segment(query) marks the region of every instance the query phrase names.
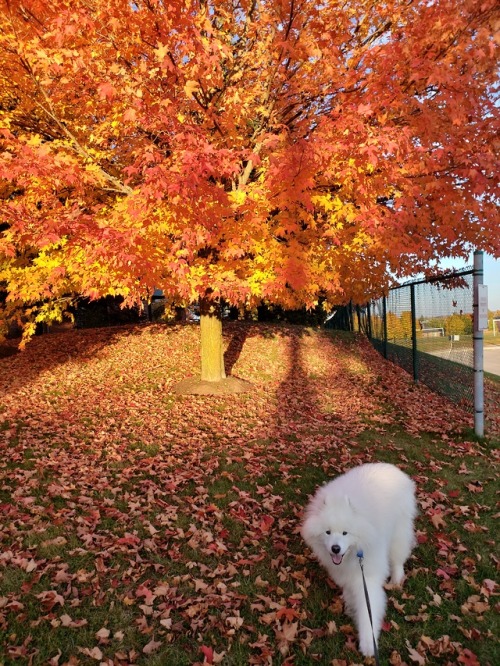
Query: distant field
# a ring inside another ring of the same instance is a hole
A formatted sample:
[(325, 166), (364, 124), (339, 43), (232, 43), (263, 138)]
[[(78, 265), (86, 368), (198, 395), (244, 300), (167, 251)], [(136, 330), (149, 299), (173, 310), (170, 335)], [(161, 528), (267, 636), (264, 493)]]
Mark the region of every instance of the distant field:
[[(419, 351), (430, 353), (442, 351), (447, 351), (451, 349), (456, 350), (472, 348), (473, 342), (473, 338), (472, 334), (468, 335), (459, 334), (457, 339), (451, 340), (449, 335), (431, 337), (417, 336), (417, 344)], [(500, 346), (500, 333), (494, 336), (492, 331), (484, 331), (484, 344)], [(411, 347), (411, 338), (390, 340), (390, 342), (398, 345)]]
[(484, 334), (484, 340), (485, 344), (492, 345), (500, 346), (500, 333), (497, 333), (495, 336), (492, 331), (485, 331)]

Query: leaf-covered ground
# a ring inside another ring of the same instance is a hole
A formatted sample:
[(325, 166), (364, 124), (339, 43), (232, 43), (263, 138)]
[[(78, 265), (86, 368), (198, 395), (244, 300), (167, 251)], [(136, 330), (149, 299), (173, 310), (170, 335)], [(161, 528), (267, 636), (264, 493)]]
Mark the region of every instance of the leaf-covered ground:
[(0, 510), (0, 664), (141, 664), (181, 666), (185, 664), (362, 664), (351, 620), (343, 614), (339, 592), (314, 560), (298, 534), (302, 509), (317, 486), (345, 469), (365, 461), (380, 460), (397, 463), (416, 479), (419, 499), (418, 544), (408, 564), (405, 588), (389, 592), (388, 612), (380, 644), (382, 664), (498, 664), (497, 560), (494, 523), (498, 468), (494, 450), (500, 428), (500, 385), (487, 383), (490, 439), (480, 444), (472, 438), (470, 417), (423, 387), (414, 385), (403, 371), (383, 360), (363, 338), (293, 327), (230, 324), (225, 328), (227, 369), (254, 384), (250, 393), (223, 397), (175, 396), (172, 384), (199, 371), (198, 327), (145, 326), (65, 332), (35, 338), (25, 352), (0, 359)]

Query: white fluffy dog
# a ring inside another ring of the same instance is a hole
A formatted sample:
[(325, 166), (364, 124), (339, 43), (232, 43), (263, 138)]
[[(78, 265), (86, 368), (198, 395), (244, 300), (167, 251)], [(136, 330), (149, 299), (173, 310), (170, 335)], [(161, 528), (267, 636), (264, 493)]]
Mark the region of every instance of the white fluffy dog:
[[(404, 578), (404, 565), (415, 543), (413, 523), (416, 514), (415, 483), (395, 465), (384, 463), (372, 463), (354, 468), (319, 488), (307, 507), (301, 533), (304, 539), (336, 584), (342, 588), (346, 610), (354, 619), (358, 633), (360, 650), (366, 656), (374, 656), (373, 636), (378, 643), (386, 606), (386, 597), (383, 586), (390, 573), (390, 584), (400, 585)], [(359, 557), (361, 553), (373, 620), (373, 633), (367, 609)]]

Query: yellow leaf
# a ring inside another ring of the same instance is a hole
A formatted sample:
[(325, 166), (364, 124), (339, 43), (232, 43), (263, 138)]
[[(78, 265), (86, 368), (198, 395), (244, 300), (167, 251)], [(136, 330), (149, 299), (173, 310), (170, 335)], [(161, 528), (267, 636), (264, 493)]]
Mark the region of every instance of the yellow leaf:
[(247, 196), (245, 192), (241, 190), (235, 190), (229, 193), (229, 197), (232, 202), (237, 205), (242, 205), (246, 200)]
[(186, 96), (191, 98), (193, 97), (193, 93), (199, 88), (199, 85), (197, 81), (192, 80), (188, 80), (185, 85), (184, 87), (184, 91), (186, 95)]
[(163, 61), (168, 52), (168, 46), (166, 45), (159, 45), (157, 49), (154, 50), (155, 55), (156, 57), (159, 61)]
[(35, 134), (36, 135), (31, 136), (29, 140), (27, 141), (27, 145), (35, 147), (40, 145), (42, 141), (41, 137), (39, 135)]

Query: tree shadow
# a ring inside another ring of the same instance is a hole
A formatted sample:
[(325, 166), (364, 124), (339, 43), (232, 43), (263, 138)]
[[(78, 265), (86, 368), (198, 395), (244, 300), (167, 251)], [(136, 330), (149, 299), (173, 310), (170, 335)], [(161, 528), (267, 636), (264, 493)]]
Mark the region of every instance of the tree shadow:
[(313, 424), (318, 422), (320, 412), (317, 394), (313, 387), (305, 367), (301, 342), (303, 337), (307, 335), (305, 331), (298, 329), (291, 333), (288, 339), (288, 363), (287, 374), (277, 389), (276, 398), (277, 410), (274, 416), (275, 433), (276, 437), (299, 437), (302, 430), (308, 430)]
[(230, 327), (231, 334), (231, 338), (224, 354), (225, 371), (228, 376), (232, 374), (232, 369), (239, 359), (244, 346), (245, 342), (250, 334), (250, 328), (247, 326), (243, 327), (240, 326), (236, 327)]
[[(269, 422), (262, 430), (262, 448), (266, 456), (274, 455), (284, 473), (293, 475), (296, 479), (298, 494), (313, 492), (319, 485), (370, 458), (370, 452), (356, 442), (357, 437), (366, 430), (367, 410), (375, 409), (362, 378), (343, 358), (349, 353), (349, 344), (341, 338), (338, 348), (329, 335), (320, 332), (319, 337), (300, 326), (286, 328), (287, 347), (283, 361), (288, 365), (275, 391), (274, 406), (269, 413)], [(317, 343), (321, 337), (320, 348)]]

